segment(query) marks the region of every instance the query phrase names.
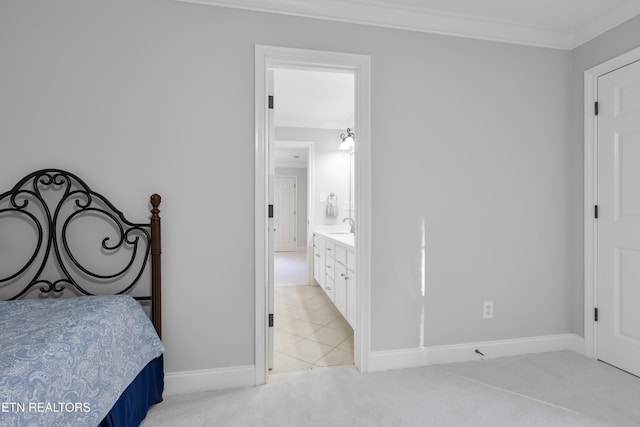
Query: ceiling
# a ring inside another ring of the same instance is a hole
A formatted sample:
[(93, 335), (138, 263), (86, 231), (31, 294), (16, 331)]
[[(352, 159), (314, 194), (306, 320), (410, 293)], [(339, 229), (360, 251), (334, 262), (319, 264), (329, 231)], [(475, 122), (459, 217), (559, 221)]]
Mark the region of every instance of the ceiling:
[[(303, 146), (295, 141), (275, 141), (273, 153), (273, 164), (279, 168), (306, 168), (309, 161), (309, 149), (307, 146)], [(336, 147), (338, 146), (336, 142)]]
[(354, 104), (354, 78), (352, 73), (345, 73), (291, 69), (277, 69), (274, 73), (274, 121), (276, 126), (335, 129), (345, 129), (353, 126)]
[(561, 49), (572, 49), (580, 45), (640, 13), (640, 1), (636, 0), (321, 0), (178, 0), (183, 1), (301, 16), (410, 30)]

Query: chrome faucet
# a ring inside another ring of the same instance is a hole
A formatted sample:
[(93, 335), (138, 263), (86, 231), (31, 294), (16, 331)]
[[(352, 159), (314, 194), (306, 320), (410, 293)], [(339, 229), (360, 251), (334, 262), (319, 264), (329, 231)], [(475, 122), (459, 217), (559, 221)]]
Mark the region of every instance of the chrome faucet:
[(355, 234), (355, 222), (352, 218), (348, 217), (346, 218), (344, 218), (342, 222), (345, 223), (343, 222), (349, 221), (350, 227), (350, 233)]

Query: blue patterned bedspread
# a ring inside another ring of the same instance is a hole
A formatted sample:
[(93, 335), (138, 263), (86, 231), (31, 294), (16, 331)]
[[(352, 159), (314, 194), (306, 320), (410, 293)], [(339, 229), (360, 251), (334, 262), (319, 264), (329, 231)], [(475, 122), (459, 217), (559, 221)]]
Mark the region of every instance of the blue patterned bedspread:
[(165, 350), (150, 321), (137, 301), (127, 296), (97, 296), (54, 300), (27, 300), (0, 302), (0, 426), (97, 426), (110, 410), (121, 394), (148, 362), (162, 354)]

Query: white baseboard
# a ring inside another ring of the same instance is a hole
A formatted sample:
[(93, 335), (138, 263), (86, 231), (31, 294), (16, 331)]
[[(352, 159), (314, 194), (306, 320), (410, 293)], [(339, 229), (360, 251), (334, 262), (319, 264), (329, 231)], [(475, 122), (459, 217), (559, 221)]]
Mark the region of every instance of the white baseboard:
[(233, 367), (204, 370), (167, 373), (165, 375), (165, 384), (164, 395), (174, 395), (235, 388), (249, 387), (255, 386), (256, 378), (255, 369), (255, 365), (247, 365)]
[[(421, 349), (407, 349), (372, 352), (370, 356), (369, 371), (379, 371), (475, 360), (481, 359), (479, 355), (475, 353), (475, 349), (481, 350), (486, 359), (536, 353), (571, 350), (585, 355), (585, 343), (583, 338), (573, 334), (562, 334), (515, 339), (490, 341), (428, 347)], [(165, 387), (164, 396), (255, 386), (255, 365), (245, 365), (232, 367), (193, 371), (165, 373)]]
[(491, 341), (427, 347), (420, 349), (408, 349), (372, 352), (369, 361), (369, 371), (378, 371), (468, 361), (478, 360), (482, 357), (475, 352), (476, 348), (483, 353), (486, 359), (536, 353), (569, 350), (584, 354), (584, 339), (574, 334), (560, 334), (554, 335)]

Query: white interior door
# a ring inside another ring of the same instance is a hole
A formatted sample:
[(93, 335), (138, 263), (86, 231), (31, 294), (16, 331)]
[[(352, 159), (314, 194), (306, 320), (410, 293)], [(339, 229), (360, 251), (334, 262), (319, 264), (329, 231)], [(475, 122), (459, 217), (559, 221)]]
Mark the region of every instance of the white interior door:
[(274, 189), (275, 166), (273, 158), (273, 152), (275, 137), (274, 110), (274, 70), (268, 70), (267, 75), (268, 106), (267, 111), (267, 143), (268, 147), (267, 151), (268, 173), (268, 196), (269, 212), (267, 237), (268, 243), (268, 258), (267, 299), (269, 322), (267, 342), (267, 363), (268, 369), (273, 369), (274, 347), (274, 329), (273, 325), (274, 313), (274, 227)]
[(640, 62), (636, 62), (599, 77), (597, 83), (598, 114), (597, 119), (597, 202), (598, 208), (597, 231), (597, 302), (598, 320), (596, 324), (597, 354), (598, 359), (640, 376)]
[(297, 177), (293, 176), (274, 176), (274, 191), (274, 251), (295, 251), (297, 244)]

